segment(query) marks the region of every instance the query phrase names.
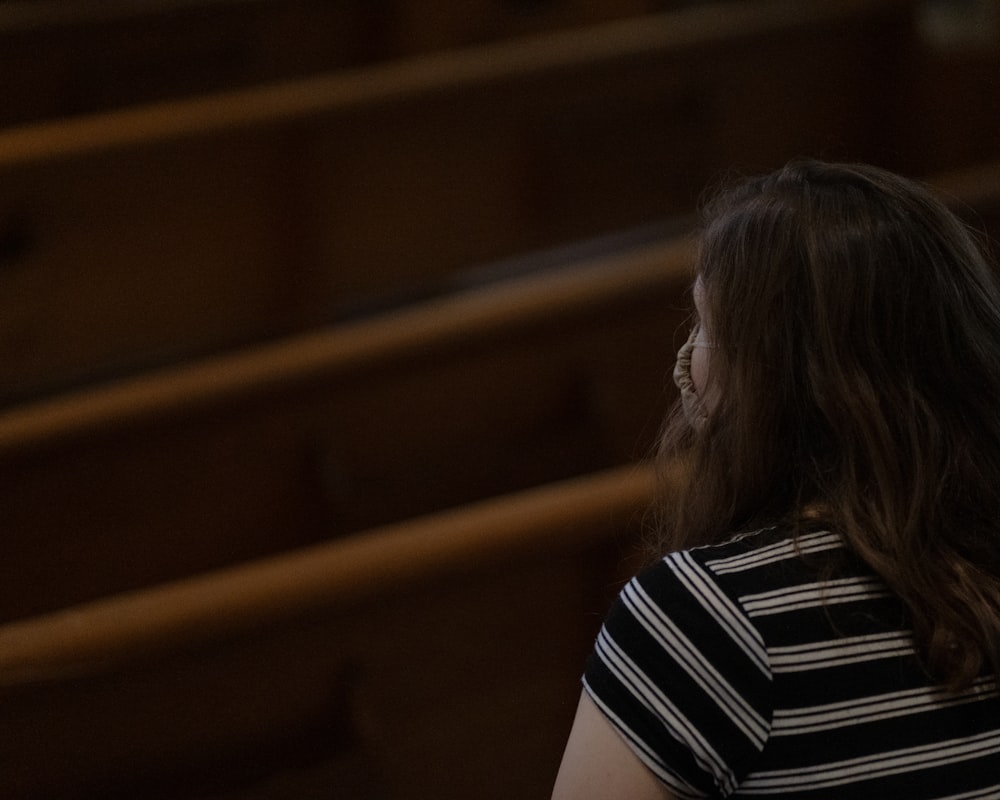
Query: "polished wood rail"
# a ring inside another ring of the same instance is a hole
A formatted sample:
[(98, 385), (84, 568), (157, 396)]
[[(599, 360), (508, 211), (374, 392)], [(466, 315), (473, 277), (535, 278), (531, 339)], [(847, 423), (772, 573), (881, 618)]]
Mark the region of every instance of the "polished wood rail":
[(13, 165), (181, 137), (196, 136), (275, 122), (288, 122), (326, 112), (346, 113), (361, 107), (451, 91), (482, 90), (494, 85), (633, 59), (648, 59), (664, 53), (714, 45), (787, 31), (843, 24), (859, 24), (913, 4), (899, 0), (820, 0), (803, 5), (780, 0), (753, 2), (724, 2), (654, 15), (645, 15), (569, 31), (540, 34), (482, 46), (421, 56), (201, 97), (188, 98), (35, 125), (15, 126), (0, 132), (0, 165)]
[(334, 325), (238, 351), (149, 372), (0, 411), (0, 457), (154, 420), (164, 416), (181, 416), (286, 390), (316, 379), (344, 378), (353, 374), (390, 368), (392, 363), (437, 352), (448, 353), (470, 343), (543, 326), (553, 327), (596, 310), (622, 306), (664, 291), (681, 295), (693, 275), (695, 239), (683, 236), (665, 241), (657, 241), (606, 257), (584, 259), (561, 268), (474, 288), (358, 321)]
[(632, 464), (597, 473), (364, 532), (355, 536), (286, 553), (275, 557), (91, 602), (25, 620), (0, 625), (0, 688), (120, 669), (165, 649), (196, 645), (214, 638), (242, 635), (309, 616), (363, 606), (419, 585), (432, 586), (448, 574), (506, 568), (526, 558), (560, 558), (623, 535), (649, 507), (653, 490), (653, 469), (647, 465)]

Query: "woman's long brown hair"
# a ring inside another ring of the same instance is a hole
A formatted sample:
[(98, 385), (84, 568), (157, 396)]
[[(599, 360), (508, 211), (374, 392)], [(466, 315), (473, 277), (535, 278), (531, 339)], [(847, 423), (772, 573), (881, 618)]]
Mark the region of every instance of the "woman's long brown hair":
[(924, 187), (876, 167), (800, 161), (765, 177), (745, 180), (717, 195), (706, 209), (698, 267), (712, 344), (707, 393), (714, 400), (707, 423), (694, 430), (677, 411), (665, 424), (658, 461), (666, 472), (659, 516), (660, 548), (670, 550), (715, 542), (741, 530), (786, 523), (794, 532), (819, 525), (838, 531), (852, 550), (875, 569), (908, 607), (918, 646), (931, 672), (955, 689), (969, 684), (987, 665), (1000, 674), (1000, 286), (975, 236)]

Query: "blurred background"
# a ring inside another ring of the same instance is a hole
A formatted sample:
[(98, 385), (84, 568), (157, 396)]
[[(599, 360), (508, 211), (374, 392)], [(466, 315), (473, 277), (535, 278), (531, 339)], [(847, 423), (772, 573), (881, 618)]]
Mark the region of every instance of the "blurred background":
[(0, 572), (0, 798), (353, 798), (547, 797), (574, 709), (584, 660), (610, 598), (638, 563), (655, 481), (646, 460), (674, 394), (669, 375), (689, 310), (696, 211), (703, 192), (729, 176), (775, 168), (795, 156), (871, 162), (926, 181), (987, 239), (1000, 229), (1000, 2), (994, 0), (153, 0), (5, 0), (0, 3)]

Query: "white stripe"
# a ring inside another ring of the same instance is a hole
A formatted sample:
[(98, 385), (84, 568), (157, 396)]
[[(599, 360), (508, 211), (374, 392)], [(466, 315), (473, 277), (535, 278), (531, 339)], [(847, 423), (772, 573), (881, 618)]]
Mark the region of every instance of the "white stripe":
[(715, 574), (724, 574), (738, 572), (775, 563), (779, 561), (796, 558), (801, 554), (841, 548), (843, 544), (839, 536), (830, 532), (819, 532), (804, 535), (795, 539), (790, 538), (774, 544), (755, 549), (750, 552), (724, 558), (705, 561)]
[(915, 650), (911, 636), (908, 632), (891, 632), (843, 638), (837, 640), (770, 648), (770, 660), (774, 674), (815, 670), (912, 654)]
[(602, 631), (598, 638), (597, 651), (609, 670), (647, 710), (651, 711), (661, 722), (669, 735), (689, 749), (696, 762), (703, 771), (714, 776), (719, 784), (730, 789), (734, 786), (735, 777), (729, 767), (700, 732), (673, 703), (626, 654), (606, 632)]
[(680, 552), (669, 556), (666, 560), (676, 577), (707, 612), (711, 615), (765, 676), (770, 679), (771, 675), (765, 643), (758, 629), (750, 623), (740, 607), (723, 592), (716, 582), (688, 553)]
[(867, 781), (888, 776), (937, 768), (1000, 753), (1000, 731), (991, 731), (974, 737), (937, 742), (899, 750), (876, 753), (861, 757), (809, 767), (763, 772), (751, 775), (740, 786), (741, 793), (750, 795), (786, 793), (790, 790), (805, 791)]
[(869, 722), (917, 714), (966, 703), (981, 700), (984, 694), (991, 691), (994, 685), (992, 679), (980, 679), (969, 688), (956, 695), (939, 687), (922, 687), (915, 689), (859, 698), (825, 705), (787, 709), (774, 709), (772, 736), (786, 736), (831, 730)]
[(694, 799), (707, 797), (707, 795), (689, 784), (682, 778), (667, 768), (656, 753), (640, 738), (629, 727), (600, 697), (590, 686), (584, 677), (584, 687), (590, 697), (608, 718), (626, 740), (643, 763), (678, 797)]
[(866, 577), (850, 578), (803, 584), (755, 594), (745, 595), (740, 599), (748, 614), (753, 617), (775, 614), (838, 603), (890, 596), (886, 587), (879, 581)]
[(939, 798), (936, 800), (1000, 800), (1000, 787), (992, 787), (994, 788), (980, 789)]
[(662, 609), (656, 605), (637, 581), (632, 581), (621, 594), (622, 601), (632, 610), (635, 617), (664, 650), (674, 658), (677, 663), (714, 703), (724, 711), (756, 748), (762, 748), (767, 739), (769, 727), (767, 723), (745, 699), (721, 674)]

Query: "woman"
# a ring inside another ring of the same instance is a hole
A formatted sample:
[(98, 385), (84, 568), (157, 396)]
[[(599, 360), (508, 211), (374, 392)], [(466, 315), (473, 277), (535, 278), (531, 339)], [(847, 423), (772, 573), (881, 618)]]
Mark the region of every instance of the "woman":
[(697, 319), (674, 372), (684, 401), (666, 425), (659, 454), (664, 473), (658, 560), (626, 586), (607, 619), (587, 666), (582, 697), (553, 798), (789, 797), (820, 798), (1000, 798), (1000, 708), (995, 681), (1000, 665), (1000, 286), (973, 235), (923, 187), (875, 167), (797, 161), (773, 174), (745, 181), (720, 195), (707, 209), (694, 291)]

